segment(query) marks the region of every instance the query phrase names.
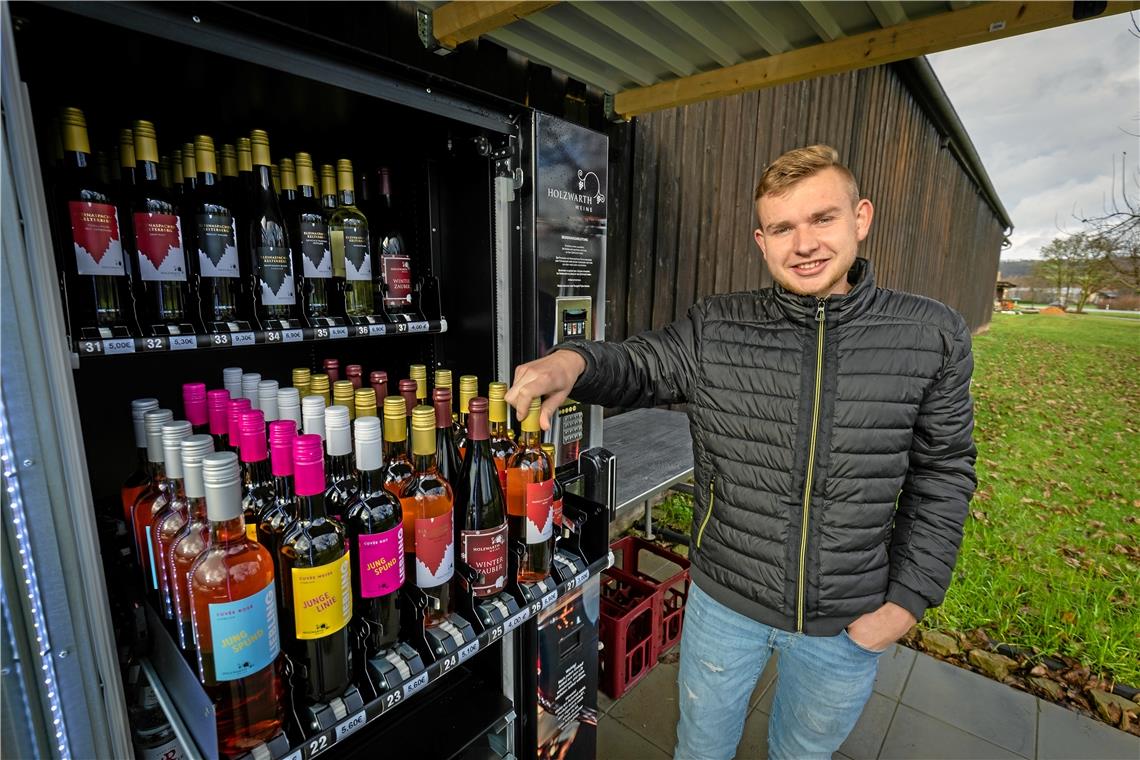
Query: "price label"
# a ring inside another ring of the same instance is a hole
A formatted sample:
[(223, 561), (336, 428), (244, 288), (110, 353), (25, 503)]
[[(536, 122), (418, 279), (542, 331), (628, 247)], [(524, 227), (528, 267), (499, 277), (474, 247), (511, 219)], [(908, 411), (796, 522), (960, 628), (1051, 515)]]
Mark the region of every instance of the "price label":
[(460, 663), (464, 662), (478, 652), (480, 648), (480, 643), (478, 639), (476, 639), (459, 650), (458, 655), (458, 659)]
[(303, 330), (298, 328), (282, 330), (282, 341), (286, 343), (301, 342), (303, 339)]
[(329, 327), (329, 337), (333, 339), (348, 338), (348, 327), (346, 326)]
[(186, 350), (196, 350), (198, 346), (197, 336), (193, 335), (180, 335), (169, 337), (169, 348), (171, 351)]
[(274, 330), (264, 331), (264, 343), (278, 343), (282, 342), (282, 338), (281, 331)]
[(142, 344), (143, 350), (148, 352), (155, 351), (166, 351), (168, 348), (167, 338), (164, 336), (156, 336), (154, 337), (147, 337), (142, 339)]
[(356, 325), (353, 329), (354, 335), (359, 337), (363, 336), (366, 337), (370, 335), (370, 327), (367, 325)]
[(240, 332), (231, 334), (231, 346), (251, 346), (256, 344), (256, 337), (254, 332)]
[(384, 694), (383, 703), (383, 709), (386, 710), (390, 709), (403, 700), (404, 695), (402, 690), (398, 689)]
[(135, 353), (135, 342), (133, 338), (118, 338), (116, 339), (106, 339), (102, 341), (103, 353), (107, 355)]
[(504, 634), (504, 625), (497, 625), (490, 629), (488, 637), (488, 645), (502, 638)]
[(329, 339), (329, 328), (325, 327), (319, 327), (315, 329), (315, 339)]
[(575, 588), (584, 584), (588, 580), (590, 575), (589, 570), (582, 570), (573, 580), (573, 584), (572, 588)]
[(504, 632), (510, 632), (516, 629), (524, 623), (531, 615), (530, 608), (525, 608), (506, 620), (503, 625)]
[(308, 744), (308, 758), (314, 757), (327, 749), (332, 745), (329, 734), (325, 733), (310, 740)]
[(372, 324), (368, 326), (368, 334), (371, 336), (381, 336), (387, 334), (387, 326), (380, 324)]
[(458, 665), (459, 661), (458, 653), (445, 657), (441, 662), (441, 674), (446, 673)]
[(336, 728), (336, 739), (338, 742), (343, 740), (350, 735), (364, 726), (367, 721), (365, 710), (362, 710), (355, 715), (339, 724)]
[(86, 340), (78, 342), (79, 352), (83, 355), (98, 355), (103, 353), (103, 348), (102, 341), (96, 340)]
[(558, 595), (557, 589), (548, 593), (542, 598), (541, 605), (541, 609), (546, 609), (551, 606), (557, 601)]
[(425, 671), (403, 685), (403, 696), (407, 698), (425, 686), (429, 680), (429, 673)]
[(408, 332), (413, 333), (419, 333), (428, 332), (430, 329), (430, 323), (426, 321), (419, 321), (415, 322), (408, 323)]
[(281, 759), (283, 760), (301, 760), (302, 756), (302, 750), (299, 749)]
[(216, 333), (211, 336), (212, 345), (216, 347), (221, 346), (227, 346), (231, 345), (231, 341), (230, 334), (226, 333)]

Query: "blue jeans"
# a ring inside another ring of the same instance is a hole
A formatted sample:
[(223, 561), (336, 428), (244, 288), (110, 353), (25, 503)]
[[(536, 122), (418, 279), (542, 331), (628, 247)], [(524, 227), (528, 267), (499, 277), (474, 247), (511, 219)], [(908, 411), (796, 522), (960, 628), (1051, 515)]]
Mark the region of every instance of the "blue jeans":
[(674, 760), (731, 760), (742, 734), (750, 697), (770, 655), (779, 651), (775, 697), (768, 729), (768, 753), (771, 760), (830, 760), (855, 725), (871, 694), (880, 653), (859, 647), (845, 632), (830, 637), (810, 636), (776, 629), (733, 611), (691, 584), (685, 614), (678, 678), (680, 717)]

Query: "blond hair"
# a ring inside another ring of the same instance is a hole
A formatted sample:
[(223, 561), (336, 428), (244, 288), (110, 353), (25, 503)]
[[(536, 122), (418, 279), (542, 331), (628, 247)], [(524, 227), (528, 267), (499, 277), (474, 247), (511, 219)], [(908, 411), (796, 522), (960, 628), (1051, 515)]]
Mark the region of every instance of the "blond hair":
[(791, 150), (783, 154), (767, 166), (755, 190), (754, 202), (758, 202), (762, 197), (772, 195), (778, 196), (786, 193), (795, 185), (802, 180), (829, 168), (837, 170), (848, 185), (853, 205), (857, 204), (860, 197), (857, 183), (851, 171), (839, 161), (838, 150), (828, 145), (818, 144)]

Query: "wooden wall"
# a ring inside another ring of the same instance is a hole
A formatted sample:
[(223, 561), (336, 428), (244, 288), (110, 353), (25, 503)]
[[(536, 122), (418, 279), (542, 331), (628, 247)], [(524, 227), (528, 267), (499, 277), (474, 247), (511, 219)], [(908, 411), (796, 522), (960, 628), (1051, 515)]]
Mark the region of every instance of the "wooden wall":
[(891, 66), (841, 74), (650, 114), (611, 128), (610, 230), (607, 255), (607, 340), (618, 340), (682, 317), (693, 302), (709, 294), (771, 286), (771, 278), (751, 234), (757, 224), (751, 196), (764, 167), (787, 149), (815, 143), (832, 144), (858, 179), (862, 194), (872, 200), (876, 211), (871, 232), (859, 251), (874, 262), (878, 285), (935, 297), (960, 311), (974, 331), (989, 322), (1003, 230), (998, 218)]

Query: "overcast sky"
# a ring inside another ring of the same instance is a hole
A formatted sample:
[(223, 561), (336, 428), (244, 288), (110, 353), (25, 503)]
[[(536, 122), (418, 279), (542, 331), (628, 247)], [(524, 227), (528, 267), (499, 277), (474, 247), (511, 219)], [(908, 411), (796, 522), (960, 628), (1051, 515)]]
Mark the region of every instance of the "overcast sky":
[(1140, 153), (1140, 41), (1131, 32), (1129, 13), (931, 55), (930, 61), (982, 159), (989, 176), (1013, 222), (1012, 248), (1002, 252), (1002, 260), (1039, 258), (1039, 249), (1061, 233), (1080, 229), (1073, 214), (1095, 215), (1109, 196), (1114, 158), (1118, 168), (1121, 154), (1127, 151), (1129, 172), (1135, 172)]

